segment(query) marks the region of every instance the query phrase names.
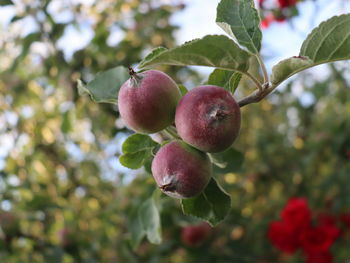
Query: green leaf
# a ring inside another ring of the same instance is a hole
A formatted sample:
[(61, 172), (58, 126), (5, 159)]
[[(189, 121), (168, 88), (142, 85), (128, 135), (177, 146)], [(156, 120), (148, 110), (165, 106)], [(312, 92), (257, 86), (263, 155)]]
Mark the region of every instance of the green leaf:
[(188, 91), (188, 90), (184, 85), (180, 84), (178, 84), (179, 90), (180, 88), (181, 96), (184, 96)]
[(152, 154), (153, 149), (159, 146), (158, 142), (154, 142), (150, 136), (144, 134), (140, 134), (136, 133), (128, 137), (123, 144), (122, 147), (123, 154), (119, 158), (120, 163), (124, 166), (131, 169), (138, 169), (142, 167), (149, 159), (153, 157)]
[(118, 93), (120, 88), (125, 81), (129, 79), (129, 70), (123, 67), (119, 66), (100, 73), (96, 75), (95, 79), (90, 82), (85, 86), (79, 79), (78, 84), (78, 88), (80, 95), (89, 94), (93, 101), (100, 103), (110, 103), (117, 104)]
[(145, 150), (137, 152), (133, 153), (130, 153), (124, 154), (119, 157), (119, 162), (124, 166), (130, 169), (138, 169), (142, 167), (146, 162), (148, 159), (152, 157), (152, 153), (151, 150)]
[(314, 65), (313, 61), (306, 57), (292, 57), (281, 61), (276, 65), (272, 68), (272, 72), (271, 81), (273, 85), (277, 85), (283, 81), (296, 73), (301, 71)]
[(159, 145), (157, 142), (153, 141), (151, 137), (147, 135), (143, 134), (139, 134), (137, 133), (128, 137), (125, 141), (122, 146), (122, 149), (123, 153), (134, 153), (139, 151), (148, 150), (153, 148)]
[(131, 234), (131, 238), (130, 243), (131, 245), (134, 250), (138, 247), (140, 243), (146, 234), (146, 232), (143, 227), (141, 220), (136, 211), (133, 211), (129, 217), (129, 223), (128, 225), (129, 231)]
[(160, 195), (160, 191), (156, 190), (152, 195), (152, 197), (144, 201), (141, 205), (137, 211), (133, 211), (129, 216), (130, 220), (128, 226), (131, 234), (131, 238), (130, 242), (132, 247), (134, 250), (138, 247), (145, 235), (151, 243), (156, 244), (161, 244), (161, 222), (159, 210)]
[(350, 25), (350, 14), (345, 14), (347, 15), (336, 16), (322, 23), (312, 31), (302, 45), (299, 56), (297, 56), (283, 60), (273, 67), (271, 79), (272, 84), (277, 85), (289, 77), (303, 70), (320, 64), (342, 60), (350, 59), (350, 35), (349, 31)]
[(140, 221), (146, 234), (149, 241), (154, 244), (160, 244), (162, 239), (161, 238), (161, 223), (159, 211), (154, 198), (153, 197), (148, 199), (141, 205), (141, 206), (139, 210), (138, 215)]
[(159, 55), (165, 51), (167, 51), (167, 48), (163, 47), (158, 47), (154, 49), (142, 60), (141, 64), (143, 63), (147, 63), (147, 62), (152, 60), (155, 57)]
[(0, 0), (0, 6), (13, 5), (15, 4), (11, 1), (13, 0)]
[(326, 63), (334, 61), (350, 59), (350, 14), (344, 14), (346, 15), (337, 16), (333, 17), (326, 21), (321, 23), (318, 27), (314, 29), (303, 43), (300, 52), (300, 56), (305, 56), (310, 58), (316, 64)]
[(224, 220), (231, 208), (231, 199), (229, 195), (220, 187), (216, 180), (212, 178), (208, 185), (205, 189), (199, 196), (192, 198), (186, 199), (182, 199), (182, 206), (183, 212), (187, 215), (194, 216), (206, 221), (214, 226)]
[(46, 263), (47, 262), (55, 263), (59, 263), (63, 262), (64, 252), (64, 251), (62, 248), (58, 247), (49, 247), (45, 249), (43, 255)]
[(233, 94), (236, 89), (237, 88), (241, 78), (241, 73), (235, 72), (219, 69), (215, 69), (211, 74), (209, 77), (208, 84), (210, 85), (214, 85), (219, 86), (224, 88)]
[(186, 43), (181, 46), (168, 50), (164, 50), (158, 54), (152, 55), (150, 59), (144, 60), (140, 63), (139, 68), (150, 68), (161, 64), (183, 66), (192, 65), (213, 67), (230, 70), (244, 72), (248, 70), (250, 55), (239, 47), (236, 43), (227, 37), (222, 35), (208, 35), (201, 39), (197, 39)]
[(244, 159), (244, 155), (240, 152), (232, 148), (227, 149), (229, 150), (223, 151), (225, 152), (211, 154), (209, 155), (214, 165), (214, 172), (224, 174), (222, 173), (227, 173), (240, 171), (242, 167)]
[(42, 40), (41, 39), (41, 35), (42, 36), (40, 32), (34, 32), (29, 34), (22, 39), (22, 49), (20, 54), (16, 58), (12, 64), (11, 67), (11, 71), (14, 71), (22, 60), (25, 58), (30, 50), (30, 48), (33, 42)]
[(237, 89), (239, 84), (242, 77), (242, 74), (238, 72), (236, 72), (231, 76), (230, 81), (230, 86), (229, 84), (231, 94), (234, 94), (236, 90)]
[(254, 54), (258, 54), (261, 46), (262, 33), (260, 29), (260, 19), (257, 11), (254, 7), (254, 0), (222, 0), (219, 4), (217, 8), (217, 16), (216, 21), (219, 26), (228, 34), (236, 39), (238, 43), (248, 49), (248, 51)]

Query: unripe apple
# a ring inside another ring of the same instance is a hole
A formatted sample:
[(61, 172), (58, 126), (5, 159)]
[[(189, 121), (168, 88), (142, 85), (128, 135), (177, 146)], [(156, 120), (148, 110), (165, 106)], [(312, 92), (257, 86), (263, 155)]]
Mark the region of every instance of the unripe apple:
[(118, 99), (119, 110), (122, 118), (126, 123), (128, 127), (138, 132), (145, 133), (155, 133), (165, 128), (173, 122), (176, 108), (176, 106), (181, 96), (180, 91), (177, 85), (169, 76), (162, 72), (155, 70), (151, 70), (140, 73), (136, 73), (130, 68), (130, 73), (131, 77), (123, 84), (119, 92)]
[(181, 239), (183, 243), (189, 246), (197, 246), (204, 242), (210, 235), (212, 231), (212, 227), (207, 223), (203, 222), (203, 223), (196, 225), (183, 227), (181, 233)]
[(184, 141), (198, 149), (207, 152), (220, 152), (225, 150), (232, 145), (239, 133), (241, 120), (240, 109), (237, 103), (230, 93), (221, 87), (209, 85), (197, 87), (188, 92), (180, 101), (176, 110), (175, 122), (178, 133)]
[(212, 167), (211, 162), (207, 154), (200, 151), (190, 146), (182, 141), (174, 141), (160, 148), (155, 157), (152, 163), (152, 173), (160, 189), (166, 194), (172, 197), (179, 198), (189, 198), (198, 195), (207, 185), (212, 175)]

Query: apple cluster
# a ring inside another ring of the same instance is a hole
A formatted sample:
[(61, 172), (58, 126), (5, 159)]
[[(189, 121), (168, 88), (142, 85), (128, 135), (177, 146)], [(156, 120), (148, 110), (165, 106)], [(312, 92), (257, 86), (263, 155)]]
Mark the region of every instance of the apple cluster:
[(130, 77), (122, 86), (119, 92), (118, 99), (120, 114), (128, 127), (140, 133), (156, 133), (174, 124), (179, 137), (169, 143), (162, 146), (155, 156), (152, 163), (152, 174), (159, 188), (167, 195), (177, 198), (189, 198), (200, 194), (212, 178), (212, 163), (207, 153), (215, 153), (224, 151), (230, 147), (239, 134), (241, 118), (239, 106), (231, 94), (222, 87), (207, 85), (200, 86), (191, 90), (182, 97), (179, 89), (175, 82), (166, 74), (160, 71), (152, 70), (137, 73), (130, 69)]

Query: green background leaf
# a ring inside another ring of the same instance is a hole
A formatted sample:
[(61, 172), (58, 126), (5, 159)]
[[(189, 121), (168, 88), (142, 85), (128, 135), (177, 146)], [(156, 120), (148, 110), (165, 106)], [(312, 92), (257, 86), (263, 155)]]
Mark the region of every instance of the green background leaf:
[(161, 221), (159, 211), (155, 201), (153, 197), (145, 201), (141, 206), (139, 210), (138, 216), (140, 221), (141, 222), (146, 234), (149, 241), (154, 244), (160, 244), (162, 239), (161, 236)]
[(247, 48), (250, 52), (254, 54), (258, 54), (261, 46), (262, 33), (260, 29), (260, 19), (257, 11), (254, 7), (254, 1), (250, 0), (222, 0), (219, 4), (217, 8), (217, 15), (216, 22), (226, 33), (235, 38), (238, 43), (243, 46)]
[(224, 220), (228, 213), (231, 208), (231, 199), (229, 195), (221, 188), (213, 177), (205, 189), (199, 196), (192, 198), (186, 199), (182, 199), (182, 204), (183, 212), (188, 215), (194, 216), (206, 221), (213, 226), (219, 223)]
[(82, 85), (81, 81), (78, 82), (78, 87), (80, 94), (88, 93), (94, 101), (100, 103), (110, 103), (117, 104), (118, 93), (120, 88), (125, 81), (129, 79), (129, 70), (123, 67), (119, 66), (100, 73), (96, 75), (95, 79), (90, 82), (86, 85)]
[(0, 0), (0, 6), (13, 5), (14, 3), (10, 0)]
[(144, 201), (139, 208), (131, 213), (129, 218), (130, 222), (128, 226), (131, 233), (131, 238), (130, 242), (133, 249), (137, 248), (144, 237), (146, 236), (149, 241), (154, 244), (160, 244), (162, 240), (161, 233), (161, 220), (159, 211), (160, 209), (159, 205), (160, 191), (156, 190), (151, 197)]
[(249, 58), (249, 54), (243, 50), (233, 41), (227, 37), (222, 35), (208, 35), (201, 39), (193, 40), (175, 48), (162, 52), (156, 56), (151, 56), (153, 58), (142, 61), (139, 66), (141, 68), (150, 68), (161, 64), (182, 66), (193, 65), (214, 67), (224, 69), (245, 72), (248, 70)]

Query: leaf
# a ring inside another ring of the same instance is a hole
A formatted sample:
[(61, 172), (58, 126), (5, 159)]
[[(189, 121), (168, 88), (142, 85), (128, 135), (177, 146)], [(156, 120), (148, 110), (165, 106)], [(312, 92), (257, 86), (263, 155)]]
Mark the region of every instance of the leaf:
[(131, 169), (138, 169), (142, 167), (149, 159), (153, 157), (152, 153), (154, 148), (158, 147), (160, 145), (156, 142), (149, 136), (144, 134), (140, 134), (136, 133), (128, 137), (123, 144), (122, 147), (123, 154), (119, 158), (120, 163), (124, 166)]
[(64, 252), (62, 248), (58, 247), (49, 247), (45, 249), (43, 254), (45, 261), (45, 262), (58, 263), (59, 263), (63, 262)]
[(121, 66), (116, 67), (100, 73), (96, 75), (95, 79), (91, 81), (85, 86), (81, 80), (78, 81), (78, 86), (79, 94), (81, 95), (85, 94), (89, 94), (93, 101), (100, 103), (111, 103), (116, 104), (117, 102), (118, 94), (119, 90), (122, 85), (129, 77), (129, 71), (125, 68)]
[(277, 85), (289, 77), (305, 69), (324, 63), (350, 59), (350, 14), (345, 14), (347, 15), (336, 16), (322, 23), (312, 31), (302, 45), (299, 56), (294, 57), (283, 60), (273, 67), (271, 79), (272, 84)]
[(131, 234), (131, 239), (130, 241), (131, 245), (134, 250), (138, 247), (140, 243), (146, 234), (146, 232), (143, 227), (143, 225), (139, 216), (138, 215), (137, 211), (133, 211), (129, 217), (129, 223), (128, 225), (129, 231)]
[(11, 71), (14, 71), (22, 60), (26, 57), (28, 53), (33, 42), (41, 40), (41, 36), (42, 36), (40, 32), (33, 32), (24, 37), (21, 41), (23, 42), (21, 44), (22, 48), (21, 53), (16, 58), (12, 64), (11, 67)]
[(235, 72), (219, 69), (215, 69), (211, 74), (209, 77), (208, 84), (210, 85), (214, 85), (222, 87), (228, 91), (232, 94), (233, 94), (236, 89), (237, 88), (241, 78), (241, 73)]
[(141, 205), (141, 206), (139, 210), (138, 215), (140, 221), (146, 234), (149, 241), (154, 244), (160, 244), (162, 239), (161, 238), (161, 223), (159, 211), (154, 198), (153, 197), (148, 199)]
[(17, 16), (12, 17), (10, 21), (10, 23), (13, 23), (24, 18), (25, 18), (25, 16), (21, 16), (15, 15)]
[(128, 226), (131, 233), (131, 238), (130, 242), (133, 249), (135, 250), (139, 245), (143, 238), (146, 236), (151, 243), (156, 244), (161, 244), (161, 222), (159, 210), (159, 205), (160, 191), (156, 190), (152, 195), (152, 197), (144, 201), (138, 209), (137, 211), (133, 211), (129, 217), (130, 218), (130, 222)]
[(178, 84), (179, 90), (180, 88), (181, 96), (184, 96), (188, 91), (188, 90), (184, 85), (180, 84)]
[(236, 39), (238, 43), (248, 49), (248, 51), (254, 54), (258, 54), (260, 50), (261, 46), (262, 33), (260, 29), (260, 19), (257, 11), (254, 7), (254, 0), (221, 0), (217, 8), (217, 16), (216, 21), (219, 26), (228, 34)]
[(221, 174), (223, 173), (227, 173), (240, 171), (241, 168), (244, 160), (244, 155), (240, 152), (232, 148), (230, 148), (224, 152), (212, 154), (209, 155), (214, 165), (214, 171)]
[(167, 51), (167, 48), (163, 47), (158, 47), (154, 49), (143, 59), (141, 63), (147, 63), (147, 62), (152, 60), (155, 57), (159, 55), (165, 51)]
[(208, 35), (201, 39), (193, 40), (173, 49), (165, 50), (156, 55), (152, 55), (150, 59), (143, 60), (140, 64), (138, 68), (150, 68), (156, 65), (164, 64), (169, 65), (185, 66), (189, 65), (206, 66), (236, 71), (245, 72), (248, 70), (250, 55), (239, 47), (236, 43), (227, 37), (222, 35)]
[(300, 57), (292, 57), (281, 61), (276, 65), (272, 68), (272, 72), (271, 81), (273, 85), (277, 85), (282, 82), (282, 81), (299, 72), (314, 65), (313, 61), (306, 57), (302, 57), (298, 56)]
[(13, 0), (0, 0), (0, 6), (13, 5), (15, 4), (11, 1)]
[(139, 151), (151, 149), (159, 145), (157, 142), (153, 141), (151, 137), (147, 135), (143, 134), (139, 134), (137, 133), (128, 137), (125, 141), (122, 146), (122, 149), (123, 153), (134, 153)]
[(229, 85), (230, 79), (233, 73), (234, 72), (220, 69), (215, 69), (210, 75), (208, 80), (208, 84), (211, 85), (216, 85), (224, 88), (228, 90), (228, 88), (227, 88)]
[(239, 84), (242, 77), (242, 74), (238, 72), (236, 72), (231, 76), (230, 83), (230, 90), (231, 94), (234, 94), (236, 90), (237, 89)]
[(231, 199), (229, 195), (220, 187), (216, 180), (212, 178), (208, 185), (205, 189), (199, 196), (192, 198), (186, 199), (182, 199), (182, 206), (183, 212), (187, 215), (194, 216), (206, 221), (214, 226), (224, 220), (228, 213), (231, 208)]
[(119, 162), (124, 166), (130, 169), (138, 169), (142, 167), (146, 162), (148, 159), (152, 157), (152, 155), (151, 150), (146, 150), (137, 152), (134, 153), (130, 153), (124, 154), (119, 157)]
[(318, 27), (314, 29), (303, 43), (300, 52), (300, 56), (305, 56), (310, 58), (315, 64), (315, 65), (334, 61), (350, 59), (350, 14), (344, 14), (346, 15), (337, 16), (333, 17), (326, 21), (321, 23)]

